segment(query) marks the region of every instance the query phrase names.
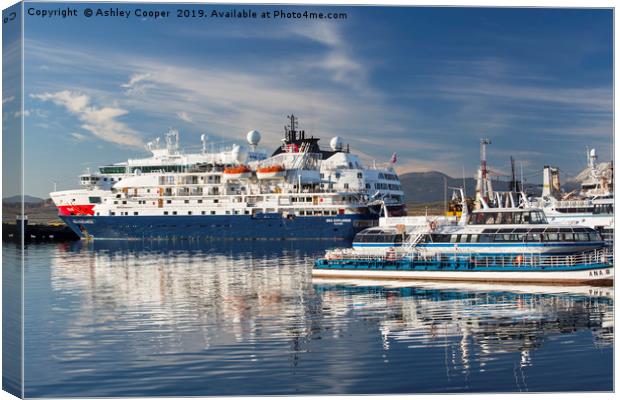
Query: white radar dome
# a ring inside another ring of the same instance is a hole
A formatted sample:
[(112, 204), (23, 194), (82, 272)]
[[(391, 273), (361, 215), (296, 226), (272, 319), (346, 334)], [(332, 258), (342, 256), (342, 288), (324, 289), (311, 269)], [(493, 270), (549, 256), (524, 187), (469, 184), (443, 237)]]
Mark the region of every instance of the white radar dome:
[(256, 130), (252, 130), (248, 132), (247, 136), (247, 140), (250, 145), (255, 146), (260, 142), (261, 138), (261, 134)]
[(330, 140), (330, 146), (333, 151), (341, 150), (343, 146), (343, 139), (337, 135)]

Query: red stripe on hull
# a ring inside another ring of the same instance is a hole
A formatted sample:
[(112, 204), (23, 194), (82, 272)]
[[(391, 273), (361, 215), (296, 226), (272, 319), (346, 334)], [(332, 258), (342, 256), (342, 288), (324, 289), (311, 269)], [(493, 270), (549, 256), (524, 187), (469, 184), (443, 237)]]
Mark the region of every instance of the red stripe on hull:
[(63, 216), (80, 215), (94, 215), (94, 204), (87, 205), (68, 205), (58, 206), (59, 215)]

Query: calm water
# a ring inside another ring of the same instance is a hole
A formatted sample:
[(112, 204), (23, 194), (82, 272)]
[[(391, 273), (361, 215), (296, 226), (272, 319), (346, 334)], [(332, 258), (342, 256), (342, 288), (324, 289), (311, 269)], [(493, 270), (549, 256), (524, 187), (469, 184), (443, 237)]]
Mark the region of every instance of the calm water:
[[(310, 260), (335, 243), (317, 242), (302, 246), (301, 242), (179, 242), (110, 242), (34, 245), (27, 247), (25, 315), (25, 374), (26, 396), (242, 395), (253, 394), (464, 392), (477, 391), (612, 391), (613, 323), (613, 290), (587, 287), (573, 289), (511, 286), (414, 284), (312, 281)], [(4, 259), (16, 258), (16, 246), (3, 245)]]

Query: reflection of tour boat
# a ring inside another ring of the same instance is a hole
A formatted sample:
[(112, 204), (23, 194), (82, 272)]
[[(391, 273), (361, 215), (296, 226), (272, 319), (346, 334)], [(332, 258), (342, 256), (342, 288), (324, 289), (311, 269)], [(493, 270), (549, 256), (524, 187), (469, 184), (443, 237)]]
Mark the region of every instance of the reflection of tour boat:
[(257, 168), (256, 175), (258, 179), (279, 179), (284, 178), (285, 174), (285, 170), (283, 166), (279, 165), (274, 165), (270, 166), (261, 167)]
[(316, 276), (356, 277), (403, 279), (533, 282), (607, 285), (613, 283), (613, 254), (610, 249), (606, 249), (600, 233), (590, 228), (548, 224), (542, 211), (534, 209), (504, 208), (483, 209), (472, 213), (467, 213), (467, 205), (463, 204), (463, 214), (458, 225), (446, 223), (437, 225), (433, 222), (407, 231), (406, 227), (399, 233), (387, 234), (374, 228), (364, 230), (356, 235), (353, 248), (329, 250), (325, 257), (316, 261), (313, 273)]

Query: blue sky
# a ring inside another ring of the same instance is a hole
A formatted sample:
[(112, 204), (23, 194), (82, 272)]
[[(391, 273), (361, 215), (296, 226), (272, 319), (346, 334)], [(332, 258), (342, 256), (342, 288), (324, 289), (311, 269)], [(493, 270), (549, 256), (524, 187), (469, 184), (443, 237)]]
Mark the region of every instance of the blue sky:
[[(248, 7), (258, 12), (275, 9), (347, 12), (348, 19), (323, 21), (284, 20), (177, 19), (174, 11), (179, 5), (136, 6), (125, 3), (90, 7), (133, 9), (171, 9), (171, 18), (157, 20), (134, 18), (83, 18), (84, 5), (68, 4), (78, 9), (79, 17), (63, 19), (25, 16), (26, 193), (44, 197), (56, 181), (60, 190), (77, 187), (77, 175), (86, 168), (146, 155), (143, 144), (173, 127), (180, 129), (183, 146), (198, 145), (203, 132), (215, 141), (243, 141), (246, 132), (256, 128), (263, 134), (263, 147), (271, 151), (280, 141), (286, 114), (296, 113), (305, 132), (322, 137), (325, 146), (331, 136), (339, 135), (368, 161), (386, 162), (394, 151), (398, 152), (398, 172), (437, 170), (456, 176), (474, 174), (479, 158), (478, 140), (484, 136), (491, 138), (490, 165), (500, 173), (508, 172), (510, 155), (523, 162), (527, 174), (537, 171), (547, 164), (560, 166), (564, 179), (585, 167), (585, 146), (596, 147), (602, 160), (611, 160), (613, 131), (612, 52), (612, 14), (610, 10), (362, 7)], [(28, 3), (25, 8), (62, 8), (63, 4)], [(185, 8), (227, 10), (235, 6), (189, 6)]]

